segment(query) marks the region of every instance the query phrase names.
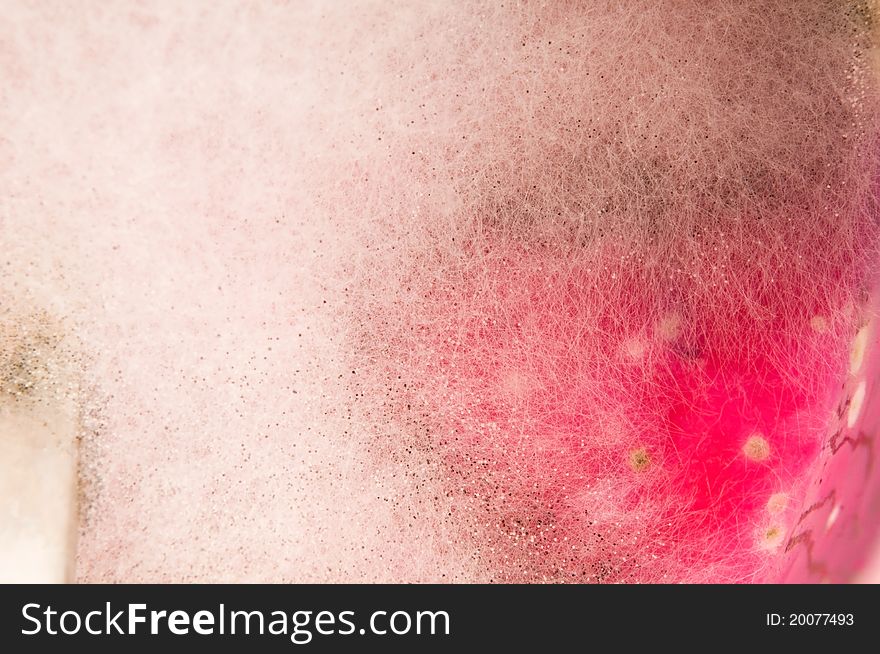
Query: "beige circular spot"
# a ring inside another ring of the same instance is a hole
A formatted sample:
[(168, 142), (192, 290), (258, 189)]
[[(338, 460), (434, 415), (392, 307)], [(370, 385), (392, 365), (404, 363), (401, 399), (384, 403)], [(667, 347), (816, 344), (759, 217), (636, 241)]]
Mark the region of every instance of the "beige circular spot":
[(772, 515), (777, 515), (785, 511), (788, 505), (789, 498), (787, 494), (782, 492), (772, 494), (769, 498), (766, 507), (767, 511)]
[(769, 458), (770, 454), (770, 446), (767, 440), (761, 434), (752, 434), (747, 440), (743, 446), (742, 450), (747, 459), (754, 461), (763, 461)]
[(672, 313), (665, 316), (660, 320), (657, 326), (657, 334), (664, 340), (671, 341), (677, 338), (681, 330), (681, 319), (679, 315)]
[(785, 531), (781, 525), (775, 524), (765, 529), (761, 535), (759, 545), (761, 549), (772, 551), (778, 549), (784, 539)]
[(811, 318), (810, 322), (810, 326), (815, 332), (820, 333), (825, 333), (828, 328), (828, 322), (827, 318), (821, 315), (816, 315)]
[(863, 406), (866, 393), (866, 383), (863, 379), (856, 388), (851, 398), (847, 415), (847, 426), (850, 428), (854, 427), (860, 415)]

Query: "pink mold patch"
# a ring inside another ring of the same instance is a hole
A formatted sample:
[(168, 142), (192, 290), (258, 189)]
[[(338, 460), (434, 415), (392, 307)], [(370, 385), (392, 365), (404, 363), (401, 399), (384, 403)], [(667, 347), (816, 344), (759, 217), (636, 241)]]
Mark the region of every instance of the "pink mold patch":
[[(421, 407), (439, 423), (421, 446), (440, 458), (445, 477), (443, 486), (491, 579), (498, 581), (755, 581), (774, 575), (797, 518), (808, 476), (820, 453), (846, 362), (845, 344), (853, 334), (851, 315), (832, 297), (792, 311), (784, 283), (759, 307), (733, 301), (720, 313), (716, 305), (677, 300), (674, 284), (658, 299), (656, 282), (619, 257), (600, 256), (592, 264), (562, 265), (546, 250), (503, 242), (482, 252), (484, 263), (454, 284), (438, 285), (428, 294), (428, 313), (455, 312), (455, 320), (420, 325), (408, 372), (422, 380)], [(460, 308), (473, 305), (489, 308), (462, 320)], [(418, 353), (427, 350), (436, 354), (427, 364)], [(603, 269), (599, 283), (593, 268)]]

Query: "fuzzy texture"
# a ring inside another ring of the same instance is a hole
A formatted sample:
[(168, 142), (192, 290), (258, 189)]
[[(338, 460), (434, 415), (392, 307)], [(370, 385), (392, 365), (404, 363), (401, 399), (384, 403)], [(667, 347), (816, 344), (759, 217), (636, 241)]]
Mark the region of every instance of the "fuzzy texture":
[[(860, 2), (387, 2), (145, 2), (136, 4), (85, 3), (77, 8), (12, 1), (0, 26), (0, 241), (3, 269), (0, 327), (2, 386), (21, 392), (40, 371), (19, 333), (23, 316), (47, 316), (65, 329), (64, 356), (81, 380), (83, 516), (76, 577), (84, 581), (706, 581), (847, 579), (877, 535), (875, 356), (877, 329), (869, 296), (876, 253), (876, 85), (871, 7)], [(854, 341), (869, 326), (864, 365), (852, 372)]]
[(353, 194), (368, 199), (373, 179), (405, 178), (396, 191), (383, 186), (380, 204), (358, 209), (374, 217), (363, 236), (368, 256), (353, 267), (350, 299), (360, 391), (379, 403), (368, 410), (400, 424), (404, 440), (380, 446), (387, 457), (403, 448), (405, 468), (424, 458), (454, 509), (449, 515), (487, 579), (499, 581), (742, 581), (773, 578), (825, 438), (853, 334), (868, 318), (867, 296), (877, 252), (877, 139), (875, 78), (870, 68), (873, 23), (865, 5), (832, 3), (651, 3), (487, 7), (418, 29), (412, 53), (388, 53), (390, 97), (412, 99), (377, 108), (377, 146), (359, 159)]

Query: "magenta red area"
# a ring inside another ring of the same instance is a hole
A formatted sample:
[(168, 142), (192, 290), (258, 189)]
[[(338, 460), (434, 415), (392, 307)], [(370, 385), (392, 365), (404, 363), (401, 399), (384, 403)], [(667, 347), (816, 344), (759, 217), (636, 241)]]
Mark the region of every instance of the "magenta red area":
[(461, 305), (474, 300), (488, 309), (444, 332), (442, 321), (425, 329), (438, 353), (439, 385), (430, 389), (429, 400), (445, 425), (436, 443), (448, 472), (448, 490), (473, 518), (467, 523), (486, 566), (498, 569), (498, 580), (695, 581), (771, 580), (800, 553), (792, 541), (799, 533), (810, 483), (821, 464), (846, 391), (848, 344), (864, 312), (828, 299), (795, 311), (785, 293), (757, 308), (728, 299), (719, 305), (689, 302), (687, 295), (668, 294), (668, 302), (658, 301), (655, 287), (641, 278), (626, 278), (626, 266), (609, 266), (603, 287), (591, 272), (555, 266), (548, 257), (525, 255), (499, 258), (478, 273), (479, 286), (437, 289), (434, 303), (460, 315)]

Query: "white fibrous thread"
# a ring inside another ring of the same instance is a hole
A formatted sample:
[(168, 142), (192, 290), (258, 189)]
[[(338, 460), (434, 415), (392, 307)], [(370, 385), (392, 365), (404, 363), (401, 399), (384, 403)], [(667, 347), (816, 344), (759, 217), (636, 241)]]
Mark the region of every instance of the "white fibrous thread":
[[(425, 12), (406, 53), (378, 49), (389, 74), (376, 84), (375, 132), (364, 136), (357, 161), (376, 176), (359, 176), (335, 212), (355, 226), (364, 215), (373, 217), (356, 233), (359, 255), (342, 260), (351, 312), (342, 318), (361, 369), (354, 384), (371, 417), (399, 425), (399, 441), (383, 440), (382, 451), (405, 470), (422, 460), (425, 488), (441, 489), (451, 508), (446, 520), (464, 536), (450, 550), (483, 563), (487, 579), (534, 581), (737, 581), (755, 579), (785, 542), (787, 509), (797, 500), (771, 486), (805, 473), (807, 464), (785, 450), (793, 439), (773, 436), (772, 410), (749, 405), (768, 379), (800, 413), (779, 419), (809, 441), (824, 437), (811, 412), (827, 415), (826, 392), (864, 353), (848, 350), (861, 308), (876, 251), (877, 88), (866, 58), (873, 32), (866, 8), (857, 3), (597, 3), (585, 8), (569, 3), (484, 4), (449, 16), (439, 9)], [(688, 438), (669, 425), (698, 406), (724, 407), (712, 397), (716, 361), (738, 366), (743, 380), (724, 386), (744, 431), (730, 434), (729, 463), (747, 481), (774, 465), (759, 489), (742, 482), (743, 503), (753, 507), (758, 532), (745, 520), (713, 529), (711, 507), (693, 514), (705, 491), (718, 498), (724, 489), (703, 490), (672, 441)]]

